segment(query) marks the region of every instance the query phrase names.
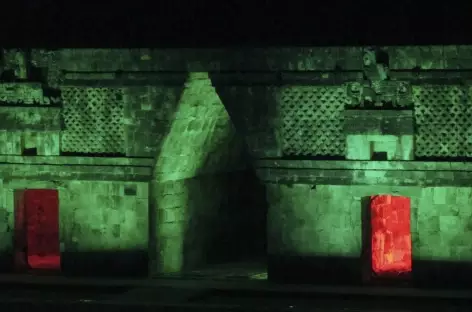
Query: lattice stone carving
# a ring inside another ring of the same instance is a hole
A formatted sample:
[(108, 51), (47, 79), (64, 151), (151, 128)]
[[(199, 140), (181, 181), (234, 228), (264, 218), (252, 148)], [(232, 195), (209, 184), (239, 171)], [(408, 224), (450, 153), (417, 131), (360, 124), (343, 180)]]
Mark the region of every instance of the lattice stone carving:
[(346, 93), (346, 88), (343, 86), (295, 86), (293, 87), (287, 87), (281, 90), (279, 107), (282, 124), (281, 134), (283, 145), (283, 153), (287, 156), (344, 156), (345, 146), (345, 138), (342, 131), (343, 123), (343, 118), (342, 113), (345, 107), (350, 101)]
[(413, 98), (416, 124), (415, 153), (417, 157), (472, 157), (472, 103), (471, 99), (472, 91), (470, 86), (446, 85), (423, 85), (413, 87)]
[(98, 88), (62, 87), (63, 112), (63, 117), (65, 129), (62, 134), (61, 143), (61, 151), (66, 152), (89, 153), (93, 154), (120, 153), (124, 153), (124, 128), (122, 121), (124, 114), (123, 90), (116, 88)]

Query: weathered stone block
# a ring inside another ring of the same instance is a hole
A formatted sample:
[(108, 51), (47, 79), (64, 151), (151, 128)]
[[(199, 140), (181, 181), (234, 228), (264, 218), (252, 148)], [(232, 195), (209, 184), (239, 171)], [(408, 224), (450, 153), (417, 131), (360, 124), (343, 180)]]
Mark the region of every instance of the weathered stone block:
[(22, 146), (22, 133), (19, 131), (0, 131), (0, 154), (7, 155), (21, 155), (23, 151)]
[(2, 83), (0, 86), (0, 102), (15, 104), (43, 104), (44, 100), (41, 84), (37, 83)]
[(345, 110), (343, 114), (344, 116), (344, 133), (347, 134), (383, 135), (394, 135), (398, 136), (403, 135), (410, 135), (414, 134), (414, 130), (413, 111), (400, 111), (378, 110)]
[(52, 156), (56, 156), (60, 155), (60, 132), (41, 132), (36, 134), (36, 138), (37, 142), (36, 144), (37, 150), (37, 155)]
[(61, 112), (60, 108), (54, 107), (0, 107), (0, 129), (5, 130), (23, 130), (40, 131), (58, 131), (62, 129), (61, 116)]
[(369, 135), (355, 134), (355, 135), (346, 135), (346, 158), (353, 160), (372, 160), (374, 153), (380, 153), (382, 152), (386, 154), (385, 160), (412, 160), (413, 156), (413, 150), (414, 144), (412, 135), (392, 136), (394, 135)]
[(346, 135), (346, 159), (353, 160), (370, 160), (372, 153), (372, 144), (365, 135)]

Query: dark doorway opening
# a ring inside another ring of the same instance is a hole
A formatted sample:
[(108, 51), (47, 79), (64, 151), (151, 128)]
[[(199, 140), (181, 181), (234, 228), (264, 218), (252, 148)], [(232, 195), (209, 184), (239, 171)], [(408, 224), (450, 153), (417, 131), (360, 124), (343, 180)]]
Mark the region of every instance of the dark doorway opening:
[(372, 155), (371, 160), (378, 161), (384, 161), (388, 160), (388, 156), (387, 152), (373, 152)]
[(363, 198), (363, 228), (364, 260), (367, 277), (369, 282), (402, 283), (406, 282), (410, 279), (412, 271), (412, 255), (411, 238), (410, 215), (410, 199), (407, 197), (388, 195), (376, 195)]
[(15, 200), (15, 209), (14, 264), (17, 272), (39, 271), (46, 272), (55, 272), (60, 271), (61, 265), (61, 261), (59, 235), (59, 203), (57, 190), (43, 189), (29, 189), (27, 190), (16, 190), (14, 194)]
[(23, 151), (22, 155), (25, 156), (36, 156), (38, 155), (37, 150), (37, 148), (24, 148)]

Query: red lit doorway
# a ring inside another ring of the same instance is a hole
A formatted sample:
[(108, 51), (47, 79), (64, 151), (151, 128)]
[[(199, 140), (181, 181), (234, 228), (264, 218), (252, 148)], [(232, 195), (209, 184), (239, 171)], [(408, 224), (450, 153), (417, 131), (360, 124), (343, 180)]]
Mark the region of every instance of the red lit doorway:
[(15, 252), (15, 267), (17, 271), (41, 270), (42, 271), (60, 271), (60, 265), (59, 221), (59, 207), (58, 194), (57, 190), (41, 189), (30, 189), (26, 190), (15, 190), (15, 240), (14, 244)]
[(410, 199), (407, 197), (387, 195), (370, 196), (370, 206), (371, 264), (371, 268), (374, 276), (381, 279), (399, 279), (403, 280), (409, 278), (412, 270), (411, 232), (410, 223)]

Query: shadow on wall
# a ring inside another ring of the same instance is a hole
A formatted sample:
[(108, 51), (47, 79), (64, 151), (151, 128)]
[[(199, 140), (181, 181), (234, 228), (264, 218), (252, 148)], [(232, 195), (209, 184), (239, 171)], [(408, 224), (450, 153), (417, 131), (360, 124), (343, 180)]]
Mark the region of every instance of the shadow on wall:
[[(56, 273), (66, 276), (106, 277), (145, 277), (148, 273), (148, 254), (147, 250), (133, 250), (128, 250), (91, 251), (87, 252), (83, 251), (79, 252), (65, 252), (61, 253), (61, 271)], [(0, 261), (1, 273), (7, 273), (16, 272), (14, 260), (14, 255), (10, 253), (1, 254)], [(36, 270), (37, 274), (41, 274), (42, 270)]]
[[(227, 172), (199, 175), (189, 179), (170, 181), (160, 185), (164, 190), (169, 187), (168, 196), (176, 198), (176, 202), (183, 203), (183, 207), (164, 209), (158, 209), (158, 228), (157, 244), (160, 255), (158, 273), (182, 273), (198, 269), (206, 268), (210, 265), (259, 260), (265, 256), (266, 250), (266, 218), (267, 206), (264, 187), (259, 182), (252, 168), (243, 171)], [(172, 221), (162, 220), (168, 218), (167, 214), (176, 214), (171, 217)]]
[(455, 289), (472, 288), (472, 282), (470, 278), (472, 271), (472, 264), (465, 262), (437, 261), (413, 260), (413, 268), (410, 282), (405, 282), (404, 280), (396, 282), (395, 280), (377, 282), (373, 279), (370, 283), (365, 280), (365, 274), (362, 268), (366, 265), (360, 258), (325, 256), (309, 256), (287, 255), (285, 256), (270, 256), (268, 260), (268, 276), (271, 281), (279, 283), (295, 283), (333, 285), (351, 285), (353, 286), (386, 285), (414, 287), (436, 289)]
[(379, 286), (384, 285), (414, 287), (435, 289), (454, 289), (472, 288), (472, 281), (470, 277), (472, 273), (472, 262), (425, 260), (413, 259), (411, 276), (409, 280), (401, 279), (376, 279), (372, 271), (370, 197), (363, 197), (361, 201), (362, 217), (362, 243), (361, 256), (357, 257), (321, 255), (299, 255), (295, 254), (273, 255), (268, 256), (268, 279), (277, 283), (295, 283), (330, 285), (365, 286)]
[(130, 250), (91, 251), (89, 252), (68, 252), (62, 253), (61, 270), (64, 276), (82, 276), (105, 277), (144, 277), (148, 275), (148, 254), (147, 250)]
[[(210, 179), (214, 181), (204, 181), (198, 178), (190, 185), (188, 194), (189, 198), (205, 195), (209, 204), (215, 209), (208, 215), (195, 214), (191, 211), (202, 207), (190, 207), (190, 213), (198, 217), (189, 222), (185, 232), (183, 252), (184, 256), (183, 271), (206, 267), (207, 265), (259, 260), (266, 257), (266, 218), (267, 206), (264, 187), (259, 181), (253, 169), (248, 169), (244, 171), (211, 176), (203, 179)], [(202, 184), (210, 182), (212, 184), (219, 184), (219, 191), (222, 193), (217, 196), (211, 194), (215, 189), (211, 188), (207, 189), (208, 194), (202, 194)], [(199, 243), (194, 246), (195, 237), (200, 237)], [(210, 202), (216, 198), (217, 202)], [(189, 203), (194, 202), (189, 199)], [(200, 223), (204, 227), (199, 227)]]
[(156, 261), (157, 273), (174, 273), (201, 268), (211, 264), (219, 264), (261, 256), (265, 251), (265, 217), (267, 209), (264, 189), (258, 180), (253, 169), (248, 169), (248, 156), (241, 136), (235, 132), (232, 122), (214, 89), (206, 73), (190, 73), (186, 86), (177, 105), (176, 118), (172, 123), (170, 131), (163, 141), (156, 163), (156, 175), (153, 188), (157, 212), (154, 217), (157, 232), (150, 235), (156, 238)]

